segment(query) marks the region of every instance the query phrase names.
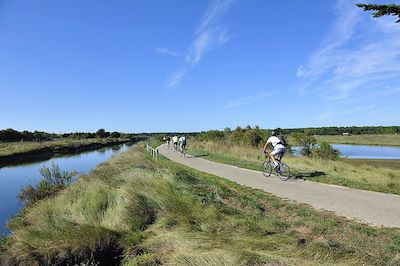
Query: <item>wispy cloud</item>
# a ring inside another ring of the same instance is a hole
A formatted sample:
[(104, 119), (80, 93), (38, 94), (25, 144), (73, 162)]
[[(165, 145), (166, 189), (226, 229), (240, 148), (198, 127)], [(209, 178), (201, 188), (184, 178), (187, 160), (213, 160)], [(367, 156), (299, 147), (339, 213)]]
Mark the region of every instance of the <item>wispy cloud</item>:
[(235, 0), (214, 0), (208, 8), (199, 24), (195, 30), (191, 45), (189, 46), (185, 55), (185, 60), (181, 68), (168, 78), (167, 85), (169, 87), (173, 87), (177, 85), (188, 72), (200, 62), (206, 53), (225, 43), (230, 39), (227, 33), (227, 29), (220, 24), (220, 20), (223, 15)]
[(372, 17), (355, 6), (356, 1), (352, 0), (338, 0), (336, 4), (337, 19), (322, 46), (310, 56), (308, 62), (297, 69), (297, 75), (304, 82), (303, 91), (315, 87), (325, 91), (326, 99), (332, 100), (348, 98), (352, 96), (361, 89), (366, 90), (375, 86), (374, 83), (381, 83), (389, 89), (400, 81), (400, 27), (393, 23), (393, 19), (384, 17), (377, 19)]
[(251, 104), (261, 101), (274, 94), (273, 92), (266, 92), (262, 93), (251, 95), (246, 96), (239, 99), (236, 99), (229, 102), (223, 106), (222, 106), (217, 109), (231, 109), (240, 107)]
[(178, 56), (178, 53), (170, 50), (167, 48), (156, 48), (156, 50), (155, 48), (156, 52), (163, 54), (165, 54), (173, 56)]

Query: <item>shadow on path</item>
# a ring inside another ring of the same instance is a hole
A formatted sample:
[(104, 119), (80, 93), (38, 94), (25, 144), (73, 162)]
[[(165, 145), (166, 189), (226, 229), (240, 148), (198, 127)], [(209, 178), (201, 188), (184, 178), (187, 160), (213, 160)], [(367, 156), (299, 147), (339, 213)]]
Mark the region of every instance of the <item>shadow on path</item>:
[(294, 177), (297, 179), (304, 179), (306, 180), (307, 178), (314, 177), (322, 176), (326, 175), (325, 172), (318, 171), (314, 171), (312, 172), (302, 172), (294, 174)]

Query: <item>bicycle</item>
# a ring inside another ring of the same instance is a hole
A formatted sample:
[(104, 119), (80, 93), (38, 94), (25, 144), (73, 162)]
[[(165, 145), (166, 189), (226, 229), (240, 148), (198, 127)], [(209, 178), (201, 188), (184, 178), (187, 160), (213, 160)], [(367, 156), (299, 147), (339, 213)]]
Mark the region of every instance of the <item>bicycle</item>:
[(290, 167), (285, 163), (281, 163), (282, 155), (275, 157), (276, 162), (278, 163), (278, 167), (274, 167), (274, 163), (268, 155), (268, 160), (265, 161), (262, 165), (262, 169), (263, 175), (268, 178), (275, 169), (276, 176), (277, 174), (282, 181), (287, 181), (290, 177)]
[(186, 145), (181, 145), (180, 147), (181, 155), (182, 157), (186, 158)]

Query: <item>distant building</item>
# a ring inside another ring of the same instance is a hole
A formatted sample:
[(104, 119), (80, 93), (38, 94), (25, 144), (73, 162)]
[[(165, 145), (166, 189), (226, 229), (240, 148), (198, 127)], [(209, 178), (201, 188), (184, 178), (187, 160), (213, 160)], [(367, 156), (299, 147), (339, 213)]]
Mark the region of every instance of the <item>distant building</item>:
[(347, 132), (342, 133), (343, 136), (351, 136), (351, 133)]

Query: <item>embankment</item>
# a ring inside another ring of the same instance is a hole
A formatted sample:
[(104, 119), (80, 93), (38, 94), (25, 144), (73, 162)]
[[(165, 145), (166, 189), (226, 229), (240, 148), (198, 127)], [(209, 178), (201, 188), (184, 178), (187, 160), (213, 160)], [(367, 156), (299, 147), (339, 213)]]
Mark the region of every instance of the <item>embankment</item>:
[(42, 201), (23, 211), (12, 223), (13, 234), (0, 242), (0, 262), (16, 265), (224, 265), (363, 265), (367, 264), (382, 265), (398, 265), (400, 261), (400, 233), (399, 229), (377, 228), (353, 222), (324, 211), (317, 211), (307, 206), (283, 200), (267, 193), (239, 185), (230, 181), (176, 164), (162, 157), (157, 160), (150, 157), (141, 146), (117, 155), (99, 166), (87, 176), (83, 176), (56, 196)]
[[(65, 154), (73, 154), (85, 151), (95, 150), (100, 148), (131, 142), (135, 142), (143, 140), (143, 138), (138, 139), (101, 139), (68, 141), (56, 141), (52, 142), (50, 141), (34, 143), (34, 144), (28, 142), (22, 143), (14, 143), (8, 144), (8, 150), (1, 155), (0, 156), (0, 167), (11, 165), (40, 161), (49, 159), (56, 155)], [(25, 145), (27, 145), (27, 147), (20, 148)], [(17, 145), (20, 147), (12, 147)]]

